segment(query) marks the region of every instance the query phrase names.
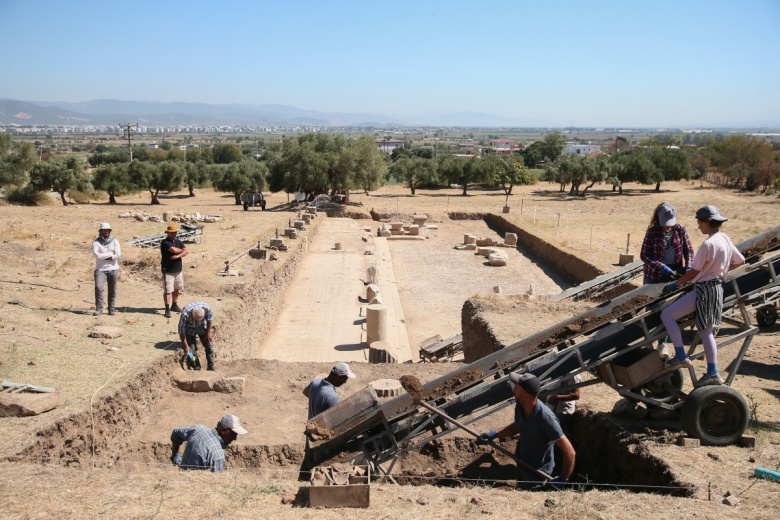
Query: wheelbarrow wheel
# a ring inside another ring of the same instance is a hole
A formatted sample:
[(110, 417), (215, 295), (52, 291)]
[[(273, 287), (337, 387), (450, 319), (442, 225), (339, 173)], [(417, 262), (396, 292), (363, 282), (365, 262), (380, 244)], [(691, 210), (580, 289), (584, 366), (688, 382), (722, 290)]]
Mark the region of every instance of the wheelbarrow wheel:
[(749, 419), (749, 410), (746, 402), (739, 392), (725, 385), (711, 385), (694, 389), (684, 401), (681, 416), (683, 429), (691, 436), (700, 439), (703, 444), (715, 446), (724, 446), (733, 444), (739, 440), (746, 430)]
[(758, 325), (762, 327), (769, 327), (773, 326), (776, 322), (778, 313), (776, 308), (773, 304), (769, 304), (758, 308), (756, 311), (756, 320)]

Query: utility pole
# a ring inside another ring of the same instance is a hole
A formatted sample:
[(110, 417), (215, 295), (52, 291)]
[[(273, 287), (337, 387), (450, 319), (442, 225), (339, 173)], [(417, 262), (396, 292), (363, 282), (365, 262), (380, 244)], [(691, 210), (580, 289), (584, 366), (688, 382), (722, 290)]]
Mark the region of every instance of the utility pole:
[(124, 124), (119, 126), (123, 128), (123, 134), (125, 139), (127, 140), (129, 152), (130, 162), (134, 161), (133, 160), (132, 144), (131, 144), (133, 132), (138, 130), (139, 124)]

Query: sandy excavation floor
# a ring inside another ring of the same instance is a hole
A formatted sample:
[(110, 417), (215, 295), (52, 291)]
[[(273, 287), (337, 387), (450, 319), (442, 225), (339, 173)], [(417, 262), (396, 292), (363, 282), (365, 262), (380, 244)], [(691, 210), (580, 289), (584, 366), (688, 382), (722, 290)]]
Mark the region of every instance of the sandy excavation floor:
[[(244, 345), (238, 335), (230, 333), (233, 313), (262, 281), (257, 263), (245, 256), (234, 264), (245, 276), (228, 278), (215, 276), (227, 260), (285, 227), (292, 214), (285, 211), (241, 211), (228, 195), (204, 191), (193, 200), (179, 193), (164, 198), (162, 207), (149, 207), (144, 196), (113, 207), (104, 204), (34, 208), (0, 207), (0, 379), (56, 387), (63, 401), (59, 409), (37, 417), (0, 419), (0, 455), (7, 458), (35, 442), (35, 433), (70, 414), (83, 412), (133, 381), (153, 363), (170, 356), (176, 345), (176, 321), (162, 318), (157, 252), (125, 248), (118, 317), (92, 318), (91, 243), (98, 223), (108, 219), (121, 239), (160, 232), (162, 224), (119, 219), (120, 212), (178, 210), (223, 215), (223, 222), (206, 225), (203, 244), (193, 245), (185, 263), (187, 287), (183, 302), (205, 299), (215, 307), (218, 324), (219, 369), (226, 375), (246, 375), (248, 389), (241, 395), (187, 394), (169, 387), (164, 400), (118, 446), (127, 463), (112, 470), (90, 468), (107, 462), (99, 455), (84, 458), (77, 469), (43, 465), (35, 458), (0, 465), (7, 477), (0, 484), (4, 518), (135, 516), (256, 517), (258, 510), (278, 518), (343, 517), (344, 511), (307, 511), (280, 504), (281, 495), (298, 489), (290, 467), (269, 463), (275, 474), (262, 474), (241, 467), (239, 459), (227, 477), (180, 473), (148, 456), (165, 445), (168, 428), (194, 422), (209, 424), (228, 411), (240, 414), (251, 434), (237, 443), (237, 452), (289, 445), (289, 449), (268, 450), (272, 457), (289, 460), (301, 446), (306, 401), (299, 392), (309, 379), (327, 370), (331, 362), (238, 361), (228, 353)], [(685, 449), (664, 442), (671, 437), (648, 426), (640, 444), (668, 464), (678, 478), (697, 485), (696, 497), (687, 499), (618, 492), (559, 493), (547, 504), (548, 495), (491, 490), (467, 491), (432, 487), (378, 486), (372, 493), (371, 515), (395, 519), (400, 512), (433, 518), (498, 516), (528, 518), (630, 518), (662, 514), (704, 518), (777, 518), (776, 484), (748, 478), (754, 466), (780, 467), (780, 378), (776, 369), (780, 356), (780, 325), (757, 336), (734, 386), (757, 403), (756, 448)], [(369, 195), (354, 195), (352, 199), (382, 214), (428, 213), (440, 229), (425, 242), (388, 244), (410, 345), (434, 334), (458, 332), (463, 299), (500, 285), (506, 294), (525, 292), (531, 282), (539, 293), (558, 291), (564, 280), (546, 278), (541, 269), (518, 253), (509, 266), (522, 272), (504, 278), (465, 251), (450, 248), (467, 232), (490, 234), (483, 221), (448, 221), (446, 212), (502, 211), (503, 193), (474, 190), (464, 199), (457, 189), (421, 191), (414, 197), (401, 187), (387, 187)], [(599, 189), (583, 201), (558, 194), (556, 186), (544, 184), (515, 190), (508, 218), (608, 272), (625, 249), (626, 234), (631, 233), (630, 251), (636, 253), (652, 208), (663, 199), (677, 206), (681, 221), (696, 231), (691, 215), (700, 204), (716, 204), (731, 220), (725, 229), (736, 242), (780, 223), (779, 199), (671, 182), (660, 195), (634, 185), (623, 198)], [(578, 312), (577, 306), (547, 307), (526, 302), (509, 302), (493, 316), (501, 342), (528, 334)], [(447, 364), (383, 367), (355, 363), (359, 381), (411, 372), (426, 382), (449, 371)], [(610, 389), (598, 384), (584, 392), (583, 405), (595, 410), (609, 411), (618, 396)], [(106, 342), (85, 337), (93, 324), (118, 325), (125, 331), (122, 337)], [(741, 504), (731, 509), (718, 503), (727, 488), (740, 495)], [(487, 278), (470, 277), (462, 268), (473, 260), (475, 268), (491, 272)], [(199, 490), (200, 501), (194, 510), (182, 488)], [(268, 208), (282, 208), (287, 201), (285, 195), (271, 195)], [(355, 314), (362, 283), (345, 300)], [(437, 264), (449, 265), (445, 275), (421, 276)], [(334, 240), (315, 233), (310, 245), (323, 238), (322, 256)], [(358, 339), (352, 330), (337, 344), (350, 345)], [(356, 230), (376, 225), (369, 220), (358, 220)], [(342, 389), (347, 396), (361, 387), (351, 383)], [(286, 256), (268, 265), (279, 272)], [(117, 428), (121, 425), (97, 424), (98, 430)], [(711, 481), (715, 485), (709, 502), (706, 489)], [(259, 350), (266, 341), (258, 341), (248, 347)], [(362, 267), (355, 261), (350, 268), (358, 274)], [(695, 247), (703, 238), (691, 233)], [(483, 506), (470, 501), (479, 496)]]
[[(365, 338), (360, 298), (365, 296), (365, 288), (360, 278), (365, 278), (366, 264), (364, 252), (368, 243), (361, 240), (362, 229), (356, 220), (342, 218), (322, 219), (320, 231), (308, 246), (308, 253), (302, 262), (299, 272), (288, 291), (278, 324), (259, 348), (258, 358), (286, 361), (366, 361), (362, 342)], [(342, 249), (336, 250), (334, 245), (338, 242)]]
[[(299, 273), (288, 292), (278, 324), (259, 350), (259, 358), (286, 361), (366, 361), (365, 288), (363, 282), (367, 266), (377, 267), (380, 291), (388, 310), (388, 328), (399, 327), (403, 330), (389, 330), (390, 343), (400, 362), (420, 360), (418, 343), (437, 334), (447, 338), (459, 333), (463, 301), (474, 295), (492, 296), (497, 285), (504, 294), (522, 294), (532, 287), (540, 295), (558, 293), (566, 282), (558, 276), (558, 284), (538, 264), (516, 249), (504, 248), (509, 257), (508, 265), (498, 268), (487, 265), (486, 259), (473, 251), (455, 250), (454, 245), (462, 243), (465, 232), (500, 241), (504, 240), (481, 220), (447, 221), (435, 224), (425, 235), (425, 240), (397, 240), (374, 237), (374, 230), (366, 232), (361, 222), (350, 219), (331, 218), (326, 220), (312, 241)], [(334, 250), (334, 242), (340, 242), (342, 250)], [(395, 302), (400, 298), (401, 306), (397, 313)], [(365, 250), (376, 254), (365, 255)]]

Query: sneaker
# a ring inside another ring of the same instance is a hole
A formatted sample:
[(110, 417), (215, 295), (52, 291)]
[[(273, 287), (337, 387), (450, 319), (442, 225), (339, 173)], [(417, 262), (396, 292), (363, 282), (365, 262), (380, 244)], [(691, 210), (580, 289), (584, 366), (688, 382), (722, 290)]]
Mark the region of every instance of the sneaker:
[(663, 342), (657, 346), (657, 351), (662, 359), (664, 360), (668, 360), (671, 356), (669, 354), (668, 350), (667, 343)]
[(216, 370), (214, 365), (211, 365), (207, 367), (207, 371), (214, 371)]
[(181, 312), (181, 308), (178, 306), (176, 302), (173, 302), (170, 308), (171, 311), (176, 312)]
[(109, 316), (113, 316), (117, 313), (115, 309), (109, 309), (108, 314)]
[(682, 368), (687, 368), (692, 367), (692, 362), (688, 356), (682, 360), (677, 359), (679, 358), (674, 357), (669, 360), (665, 362), (664, 366), (666, 370), (676, 370)]
[(164, 317), (169, 318), (171, 318), (171, 312), (170, 310), (166, 310), (164, 314)]
[(102, 315), (102, 310), (95, 310), (92, 315), (97, 317)]
[(694, 385), (696, 388), (709, 385), (722, 385), (724, 382), (719, 374), (706, 374), (700, 378)]

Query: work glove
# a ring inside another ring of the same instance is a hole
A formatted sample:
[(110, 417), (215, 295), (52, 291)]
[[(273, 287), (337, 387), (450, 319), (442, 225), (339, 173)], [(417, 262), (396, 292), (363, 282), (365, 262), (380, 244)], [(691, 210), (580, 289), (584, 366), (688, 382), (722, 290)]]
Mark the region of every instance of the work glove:
[(182, 460), (182, 459), (181, 455), (177, 453), (177, 454), (171, 456), (170, 459), (173, 464), (177, 466), (181, 464)]
[(668, 293), (677, 290), (678, 288), (676, 281), (672, 281), (665, 285), (663, 289), (663, 293)]
[(675, 274), (674, 270), (670, 268), (670, 267), (666, 265), (662, 265), (660, 269), (661, 275), (665, 278), (670, 278), (674, 276)]
[(483, 445), (488, 444), (492, 440), (496, 438), (497, 434), (496, 430), (490, 430), (478, 435), (476, 443), (479, 445)]
[(556, 490), (560, 490), (565, 488), (568, 482), (568, 478), (562, 476), (558, 476), (547, 482), (552, 488)]
[(686, 274), (692, 270), (692, 267), (690, 266), (686, 266), (684, 269), (684, 274)]

